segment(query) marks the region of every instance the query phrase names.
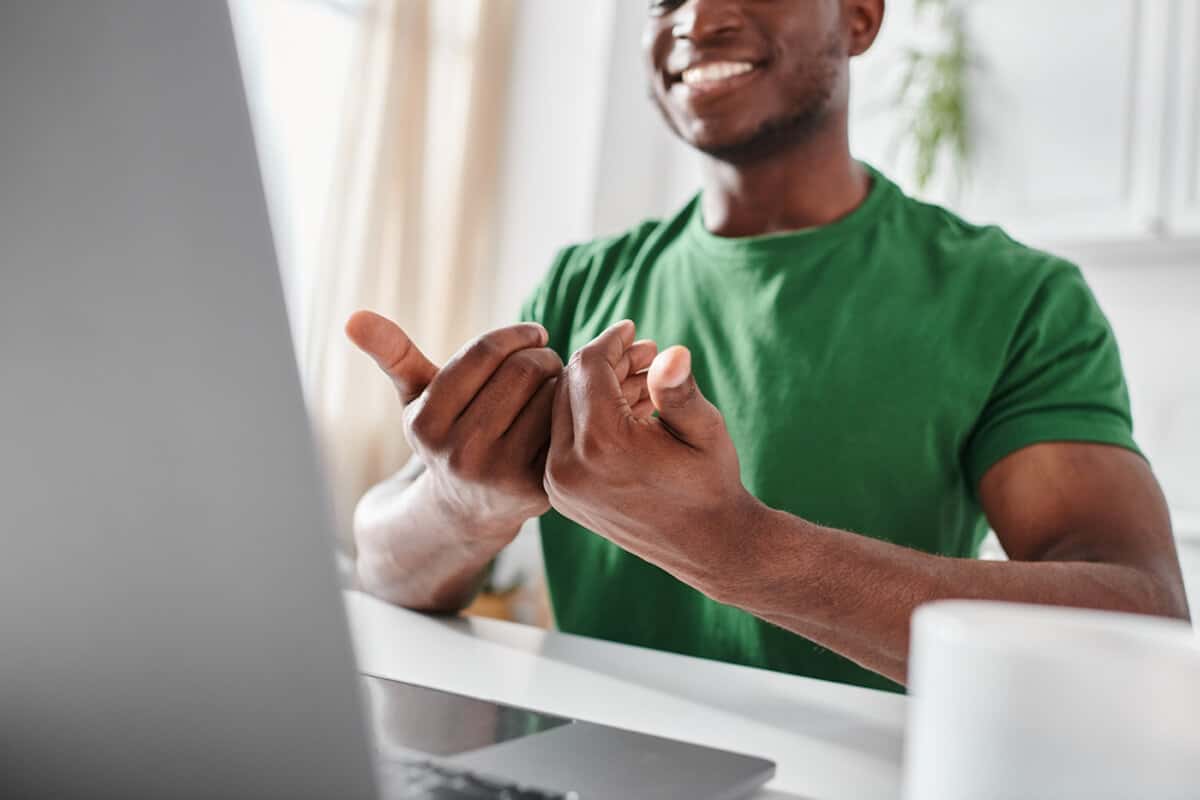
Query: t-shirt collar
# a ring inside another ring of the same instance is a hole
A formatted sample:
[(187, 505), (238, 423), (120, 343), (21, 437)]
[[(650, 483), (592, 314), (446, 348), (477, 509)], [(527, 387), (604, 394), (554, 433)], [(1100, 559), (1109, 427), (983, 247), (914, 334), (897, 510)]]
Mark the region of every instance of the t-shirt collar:
[(860, 162), (871, 177), (871, 187), (865, 200), (847, 215), (829, 224), (805, 229), (744, 237), (724, 237), (713, 234), (704, 225), (700, 192), (690, 202), (690, 218), (683, 238), (690, 245), (707, 255), (729, 262), (771, 262), (782, 256), (795, 256), (798, 247), (809, 247), (857, 233), (874, 222), (888, 202), (900, 190), (892, 181), (868, 164)]

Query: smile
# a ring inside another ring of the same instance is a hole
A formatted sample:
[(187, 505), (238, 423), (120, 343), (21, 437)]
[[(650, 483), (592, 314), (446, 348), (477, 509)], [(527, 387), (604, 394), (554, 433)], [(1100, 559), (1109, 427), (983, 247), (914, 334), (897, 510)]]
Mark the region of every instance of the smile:
[(739, 75), (747, 73), (754, 69), (754, 65), (747, 62), (716, 62), (685, 70), (681, 77), (684, 83), (691, 86), (714, 83)]
[(685, 70), (676, 77), (674, 88), (681, 89), (691, 95), (708, 94), (737, 88), (751, 79), (758, 69), (757, 65), (744, 61), (722, 61), (703, 64)]

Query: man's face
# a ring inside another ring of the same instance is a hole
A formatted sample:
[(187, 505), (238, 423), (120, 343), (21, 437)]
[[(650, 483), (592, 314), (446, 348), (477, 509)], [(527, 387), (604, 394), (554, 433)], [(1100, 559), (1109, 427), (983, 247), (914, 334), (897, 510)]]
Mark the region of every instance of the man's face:
[(804, 137), (834, 110), (845, 107), (848, 57), (842, 0), (642, 0), (650, 5), (643, 43), (652, 95), (671, 128), (687, 143), (724, 161), (743, 162), (763, 157)]

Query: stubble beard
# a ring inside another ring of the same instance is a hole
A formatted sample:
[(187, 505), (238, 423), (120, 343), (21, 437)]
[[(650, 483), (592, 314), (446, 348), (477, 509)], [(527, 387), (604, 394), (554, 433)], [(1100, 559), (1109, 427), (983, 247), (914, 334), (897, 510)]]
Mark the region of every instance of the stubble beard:
[(736, 165), (745, 165), (769, 159), (778, 154), (802, 146), (824, 127), (830, 117), (830, 107), (839, 76), (838, 67), (846, 57), (837, 36), (832, 36), (809, 71), (808, 89), (794, 101), (789, 111), (765, 120), (750, 132), (734, 140), (705, 144), (688, 141), (673, 120), (661, 97), (651, 90), (652, 98), (669, 129), (682, 141), (714, 159)]

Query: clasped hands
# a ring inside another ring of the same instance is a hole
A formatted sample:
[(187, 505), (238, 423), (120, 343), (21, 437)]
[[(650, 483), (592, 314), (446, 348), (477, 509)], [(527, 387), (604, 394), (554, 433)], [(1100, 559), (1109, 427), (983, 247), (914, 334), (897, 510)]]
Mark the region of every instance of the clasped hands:
[(718, 600), (747, 553), (745, 536), (763, 507), (742, 485), (736, 449), (719, 411), (703, 396), (692, 374), (689, 350), (678, 345), (660, 352), (652, 340), (635, 341), (635, 324), (628, 320), (614, 324), (574, 354), (565, 366), (548, 344), (546, 330), (527, 322), (494, 330), (468, 343), (440, 368), (430, 362), (398, 325), (366, 310), (351, 317), (345, 328), (350, 339), (373, 358), (394, 383), (404, 406), (404, 434), (423, 463), (439, 502), (477, 536), (513, 536), (521, 521), (553, 509)]

